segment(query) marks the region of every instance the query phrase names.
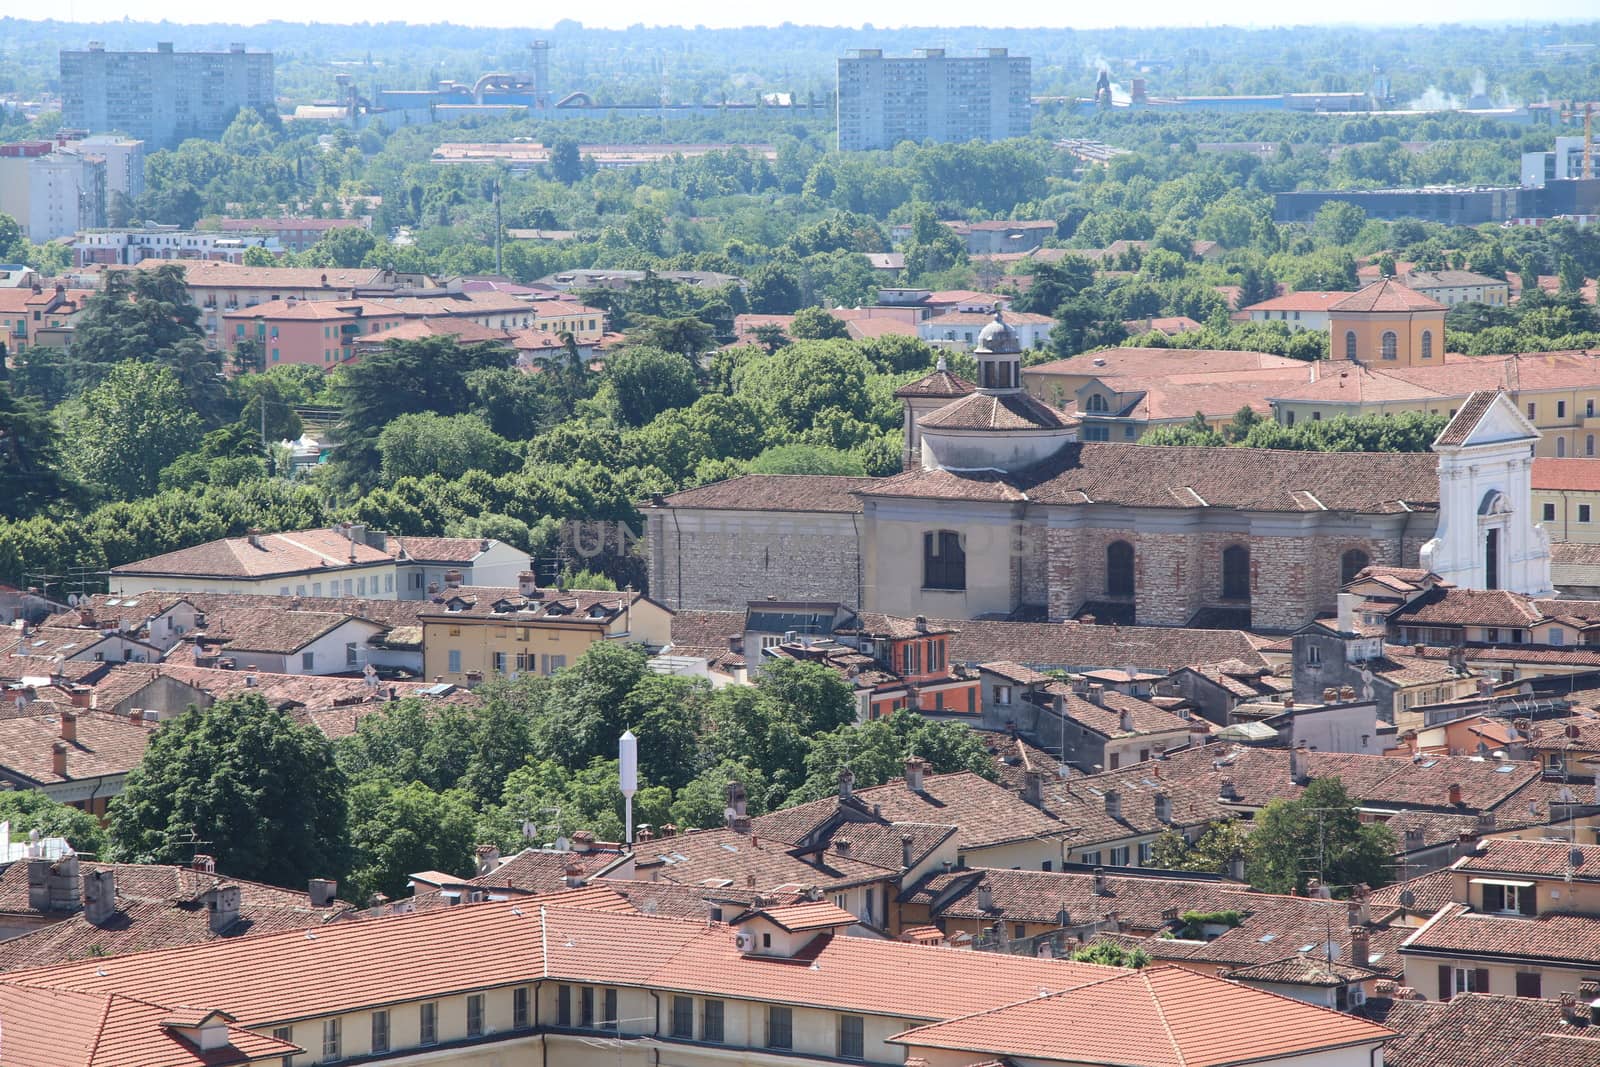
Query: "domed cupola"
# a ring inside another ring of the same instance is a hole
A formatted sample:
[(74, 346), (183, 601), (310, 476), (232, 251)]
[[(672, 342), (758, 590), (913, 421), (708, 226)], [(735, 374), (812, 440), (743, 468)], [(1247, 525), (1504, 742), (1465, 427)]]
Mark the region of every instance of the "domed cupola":
[(1020, 392), (1021, 346), (1015, 330), (1005, 322), (1001, 310), (996, 308), (993, 321), (980, 332), (973, 354), (977, 362), (979, 391), (991, 395)]

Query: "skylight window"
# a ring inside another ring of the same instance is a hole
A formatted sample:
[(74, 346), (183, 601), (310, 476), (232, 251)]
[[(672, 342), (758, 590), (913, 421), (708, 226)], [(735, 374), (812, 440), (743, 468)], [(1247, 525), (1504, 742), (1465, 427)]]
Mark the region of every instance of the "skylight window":
[(1269, 933), (1261, 936), (1258, 940), (1258, 943), (1269, 944), (1275, 941), (1278, 935), (1273, 933)]

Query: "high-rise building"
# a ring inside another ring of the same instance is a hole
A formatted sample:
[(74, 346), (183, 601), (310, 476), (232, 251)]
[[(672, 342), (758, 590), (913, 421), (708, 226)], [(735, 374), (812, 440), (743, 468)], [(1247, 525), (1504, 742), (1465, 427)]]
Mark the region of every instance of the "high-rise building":
[(1006, 48), (989, 48), (972, 57), (947, 56), (943, 49), (917, 50), (912, 57), (885, 57), (880, 49), (859, 50), (838, 61), (837, 86), (838, 147), (842, 150), (886, 150), (905, 140), (942, 142), (993, 141), (1028, 135), (1031, 121), (1031, 59), (1009, 55)]
[(26, 232), (30, 240), (40, 243), (76, 233), (81, 230), (105, 225), (106, 188), (106, 163), (102, 157), (58, 151), (29, 162), (29, 213)]
[(86, 50), (60, 52), (64, 124), (94, 132), (117, 132), (145, 141), (153, 148), (169, 148), (190, 137), (213, 138), (218, 137), (241, 108), (275, 108), (272, 53), (247, 52), (242, 44), (232, 44), (227, 52), (176, 52), (170, 42), (160, 42), (154, 52), (112, 52), (92, 41)]

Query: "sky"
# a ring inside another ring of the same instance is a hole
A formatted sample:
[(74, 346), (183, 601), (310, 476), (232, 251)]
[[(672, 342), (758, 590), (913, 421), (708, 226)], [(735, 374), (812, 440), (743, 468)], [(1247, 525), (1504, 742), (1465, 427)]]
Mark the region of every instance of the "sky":
[[(563, 5), (557, 15), (533, 5), (490, 1), (455, 12), (434, 0), (389, 0), (377, 8), (327, 4), (325, 0), (278, 0), (220, 6), (212, 0), (56, 0), (48, 15), (65, 21), (168, 20), (176, 23), (290, 21), (352, 22), (397, 20), (424, 23), (443, 21), (486, 27), (538, 27), (568, 17), (589, 26), (621, 29), (633, 24), (724, 27), (785, 22), (834, 26), (968, 26), (984, 11), (967, 0), (921, 0), (863, 4), (856, 0), (809, 0), (804, 4), (752, 4), (745, 0), (702, 0), (665, 4), (658, 0), (610, 0), (591, 9), (583, 5)], [(1512, 6), (1501, 0), (1455, 0), (1434, 10), (1387, 0), (1352, 0), (1309, 8), (1279, 0), (1233, 0), (1225, 5), (1199, 5), (1190, 0), (1146, 0), (1126, 6), (1110, 3), (1065, 5), (1058, 0), (1014, 0), (1003, 7), (1004, 26), (1041, 26), (1089, 29), (1113, 26), (1144, 26), (1341, 24), (1392, 25), (1431, 21), (1503, 23), (1509, 22), (1600, 19), (1597, 0), (1532, 0)], [(0, 14), (39, 19), (44, 12), (37, 4), (20, 0), (0, 0)]]

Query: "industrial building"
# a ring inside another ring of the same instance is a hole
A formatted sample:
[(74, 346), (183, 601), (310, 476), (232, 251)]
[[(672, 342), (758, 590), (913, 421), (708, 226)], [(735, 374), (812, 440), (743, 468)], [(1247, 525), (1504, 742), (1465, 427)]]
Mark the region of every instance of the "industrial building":
[(947, 56), (944, 49), (917, 50), (912, 57), (886, 57), (877, 49), (858, 50), (838, 61), (837, 81), (838, 148), (843, 151), (886, 150), (903, 141), (954, 143), (1001, 140), (1028, 135), (1031, 129), (1031, 59), (1012, 55), (1004, 48), (989, 48), (972, 57)]
[(1310, 223), (1324, 204), (1332, 202), (1350, 203), (1362, 209), (1369, 218), (1383, 220), (1414, 219), (1452, 225), (1474, 225), (1600, 214), (1600, 180), (1575, 178), (1548, 181), (1539, 187), (1428, 187), (1409, 189), (1357, 190), (1302, 190), (1275, 194), (1274, 220), (1278, 222)]
[(232, 44), (227, 52), (177, 52), (171, 42), (160, 42), (155, 51), (108, 51), (98, 42), (91, 42), (85, 50), (63, 50), (60, 55), (63, 124), (93, 132), (118, 132), (144, 141), (154, 148), (172, 148), (186, 138), (217, 138), (244, 107), (276, 111), (272, 53), (246, 51), (244, 44)]

